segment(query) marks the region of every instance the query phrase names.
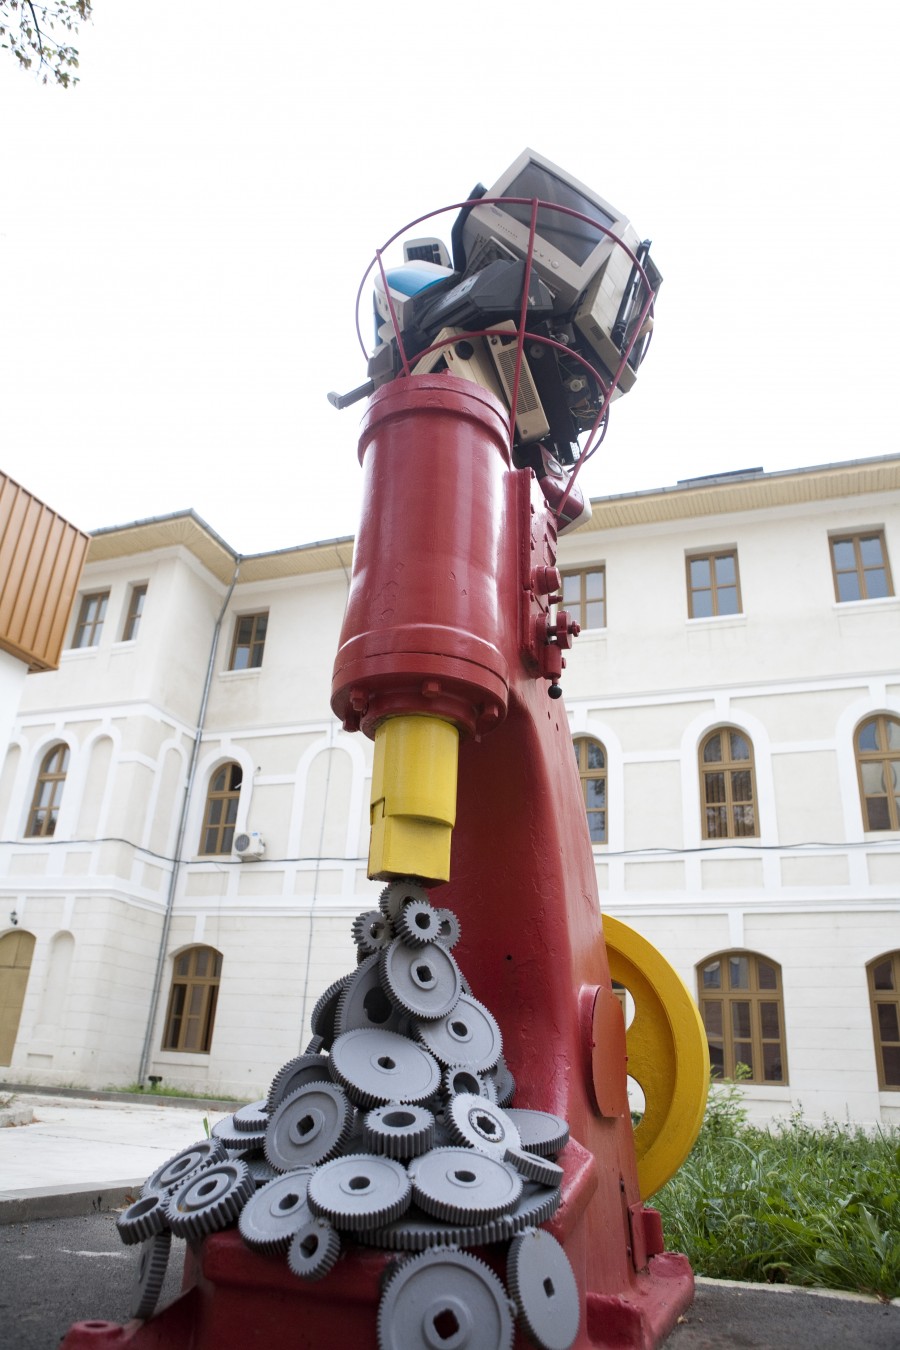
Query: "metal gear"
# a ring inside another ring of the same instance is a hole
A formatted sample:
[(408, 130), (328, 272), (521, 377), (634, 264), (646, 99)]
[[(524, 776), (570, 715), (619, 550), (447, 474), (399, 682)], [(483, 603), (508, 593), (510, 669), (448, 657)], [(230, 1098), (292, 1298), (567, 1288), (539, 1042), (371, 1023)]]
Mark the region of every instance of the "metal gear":
[(379, 1350), (429, 1350), (451, 1343), (455, 1350), (512, 1350), (514, 1322), (507, 1294), (500, 1280), (486, 1264), (468, 1252), (433, 1249), (423, 1252), (400, 1265), (386, 1287), (379, 1306), (377, 1328)]
[(505, 1160), (515, 1167), (518, 1172), (527, 1179), (549, 1188), (560, 1188), (563, 1178), (563, 1168), (551, 1160), (520, 1148), (509, 1147), (504, 1154)]
[(271, 1083), (266, 1104), (270, 1115), (281, 1102), (299, 1088), (313, 1082), (331, 1082), (327, 1058), (313, 1053), (306, 1053), (290, 1060), (277, 1072)]
[(138, 1267), (131, 1298), (131, 1314), (133, 1318), (145, 1320), (150, 1317), (156, 1307), (163, 1285), (168, 1264), (172, 1238), (171, 1231), (165, 1229), (147, 1239), (142, 1246), (139, 1257)]
[(338, 1036), (347, 1031), (362, 1028), (381, 1028), (403, 1034), (408, 1026), (408, 1019), (391, 1001), (385, 991), (380, 978), (379, 954), (375, 953), (365, 958), (353, 973), (342, 992), (338, 1004), (335, 1020), (335, 1031)]
[(195, 1240), (226, 1227), (235, 1220), (246, 1202), (256, 1189), (246, 1163), (236, 1159), (218, 1163), (188, 1180), (181, 1188), (171, 1194), (165, 1204), (169, 1227), (176, 1236)]
[(397, 919), (404, 904), (410, 900), (428, 900), (428, 893), (422, 885), (412, 879), (407, 878), (393, 881), (384, 888), (379, 898), (379, 907), (383, 915), (393, 923)]
[(509, 1288), (518, 1311), (530, 1335), (542, 1350), (570, 1350), (578, 1335), (581, 1311), (579, 1292), (574, 1272), (563, 1248), (549, 1232), (531, 1229), (512, 1239), (507, 1258), (507, 1277)]
[(320, 1035), (313, 1034), (303, 1052), (304, 1055), (310, 1055), (317, 1056), (323, 1051), (324, 1045), (324, 1038)]
[(445, 1115), (450, 1133), (459, 1144), (503, 1160), (508, 1149), (518, 1149), (520, 1145), (519, 1131), (514, 1123), (502, 1108), (483, 1097), (465, 1093), (461, 1093), (449, 1099), (445, 1111)]
[(437, 912), (427, 900), (409, 900), (403, 906), (394, 923), (394, 932), (407, 946), (417, 948), (437, 939), (440, 928), (440, 921)]
[(446, 1222), (458, 1225), (480, 1223), (511, 1210), (522, 1196), (523, 1182), (515, 1169), (500, 1159), (466, 1148), (447, 1147), (434, 1150), (410, 1161), (408, 1171), (416, 1203), (427, 1213)]
[(480, 1074), (469, 1068), (462, 1066), (451, 1066), (445, 1069), (442, 1081), (442, 1089), (447, 1096), (453, 1096), (459, 1093), (466, 1093), (483, 1096), (489, 1101), (497, 1103), (497, 1092), (495, 1080), (487, 1074)]
[(234, 1126), (237, 1131), (255, 1133), (266, 1128), (268, 1123), (269, 1113), (267, 1098), (241, 1106), (233, 1113)]
[(561, 1202), (560, 1191), (549, 1192), (545, 1188), (526, 1182), (520, 1199), (512, 1210), (496, 1217), (472, 1224), (446, 1223), (429, 1215), (414, 1203), (399, 1219), (381, 1229), (356, 1234), (357, 1240), (367, 1245), (398, 1251), (417, 1252), (433, 1247), (474, 1247), (504, 1242), (528, 1228), (547, 1222), (556, 1212)]
[(462, 990), (460, 972), (452, 955), (439, 943), (431, 942), (418, 949), (408, 947), (400, 938), (396, 938), (380, 955), (382, 983), (394, 1004), (417, 1019), (435, 1020), (443, 1017), (455, 1007)]
[(488, 1009), (470, 995), (461, 993), (455, 1007), (439, 1020), (417, 1021), (415, 1031), (418, 1040), (445, 1066), (461, 1066), (477, 1072), (489, 1071), (497, 1064), (502, 1050), (502, 1036), (498, 1024)]
[(168, 1222), (165, 1211), (165, 1196), (157, 1192), (151, 1192), (136, 1200), (117, 1216), (116, 1225), (121, 1240), (128, 1246), (147, 1240), (167, 1227)]
[(395, 1159), (408, 1159), (426, 1152), (433, 1147), (435, 1136), (435, 1120), (433, 1114), (424, 1107), (405, 1104), (391, 1103), (371, 1110), (365, 1117), (364, 1132), (366, 1150)]
[(281, 1175), (256, 1190), (243, 1207), (238, 1222), (238, 1229), (246, 1244), (255, 1250), (276, 1253), (286, 1250), (293, 1236), (312, 1217), (307, 1202), (307, 1192), (310, 1179), (316, 1169), (306, 1166)]
[(449, 950), (456, 946), (461, 934), (459, 921), (454, 912), (447, 908), (437, 908), (436, 912), (438, 919), (438, 931), (436, 939)]
[(346, 1089), (348, 1097), (358, 1105), (369, 1108), (394, 1102), (418, 1104), (427, 1101), (437, 1090), (440, 1084), (440, 1069), (433, 1057), (418, 1044), (393, 1032), (365, 1028), (348, 1031), (339, 1036), (333, 1044), (330, 1059), (333, 1078)]
[(328, 1050), (336, 1034), (334, 1024), (339, 998), (353, 974), (343, 976), (328, 987), (319, 998), (313, 1008), (310, 1019), (311, 1030), (315, 1036), (321, 1038), (321, 1048)]
[(351, 929), (353, 939), (360, 951), (366, 955), (370, 955), (376, 952), (391, 941), (392, 935), (390, 922), (378, 909), (360, 913), (353, 921)]
[(271, 1165), (264, 1156), (255, 1155), (244, 1159), (257, 1188), (276, 1178), (280, 1174)]
[(565, 1146), (569, 1139), (569, 1128), (567, 1123), (562, 1117), (537, 1110), (509, 1107), (506, 1114), (512, 1119), (519, 1132), (522, 1148), (543, 1157), (554, 1158)]
[(384, 1225), (398, 1218), (410, 1205), (413, 1188), (405, 1168), (396, 1160), (373, 1154), (353, 1154), (333, 1159), (316, 1170), (309, 1183), (308, 1202), (313, 1213), (325, 1218), (340, 1230), (358, 1231)]
[(174, 1187), (178, 1187), (193, 1173), (225, 1160), (227, 1156), (225, 1145), (218, 1138), (208, 1138), (200, 1141), (179, 1152), (154, 1171), (143, 1184), (141, 1195), (146, 1196), (155, 1193), (167, 1196)]
[(211, 1130), (211, 1135), (221, 1141), (227, 1150), (237, 1152), (257, 1149), (263, 1146), (266, 1130), (266, 1124), (253, 1132), (236, 1127), (234, 1116), (230, 1115), (215, 1123)]
[(280, 1103), (271, 1117), (264, 1144), (266, 1159), (280, 1172), (289, 1172), (306, 1165), (316, 1165), (332, 1157), (340, 1151), (351, 1131), (354, 1117), (353, 1107), (341, 1087), (333, 1083), (315, 1082), (300, 1088)]
[(294, 1234), (288, 1250), (287, 1261), (289, 1268), (297, 1277), (312, 1281), (323, 1278), (334, 1266), (340, 1254), (341, 1246), (339, 1234), (325, 1218), (311, 1216), (310, 1221)]
[(514, 1099), (516, 1088), (515, 1080), (507, 1065), (504, 1057), (501, 1052), (496, 1066), (491, 1072), (496, 1084), (498, 1104), (504, 1108), (508, 1107)]

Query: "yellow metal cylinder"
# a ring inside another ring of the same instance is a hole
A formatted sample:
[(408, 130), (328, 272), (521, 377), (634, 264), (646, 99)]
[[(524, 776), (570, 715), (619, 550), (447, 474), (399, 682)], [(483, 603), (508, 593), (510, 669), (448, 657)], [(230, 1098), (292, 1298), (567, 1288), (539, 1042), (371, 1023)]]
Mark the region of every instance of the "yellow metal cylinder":
[(389, 717), (376, 729), (371, 801), (371, 830), (368, 876), (386, 880), (412, 875), (430, 883), (449, 880), (452, 830), (456, 816), (459, 732), (455, 726), (441, 718), (423, 715)]

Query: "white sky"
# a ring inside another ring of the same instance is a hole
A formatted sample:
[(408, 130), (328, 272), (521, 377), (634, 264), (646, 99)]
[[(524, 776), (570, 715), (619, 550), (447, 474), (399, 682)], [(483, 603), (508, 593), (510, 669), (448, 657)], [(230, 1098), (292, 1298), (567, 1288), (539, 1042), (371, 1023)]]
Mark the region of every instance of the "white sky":
[[(634, 392), (613, 407), (608, 437), (584, 478), (592, 496), (660, 486), (686, 477), (759, 465), (769, 470), (896, 452), (894, 323), (900, 287), (893, 234), (900, 158), (895, 55), (899, 19), (889, 3), (652, 1), (627, 6), (591, 0), (422, 7), (406, 3), (248, 6), (235, 0), (199, 0), (175, 8), (96, 0), (94, 24), (82, 32), (82, 82), (73, 92), (39, 86), (0, 52), (4, 187), (0, 200), (0, 467), (85, 530), (192, 507), (237, 550), (249, 554), (354, 532), (359, 508), (358, 407), (337, 414), (325, 399), (366, 379), (353, 323), (357, 285), (376, 248), (414, 216), (464, 198), (479, 179), (489, 186), (527, 144), (544, 153), (621, 208), (653, 246), (664, 279), (651, 352)], [(450, 215), (432, 227), (448, 239)]]

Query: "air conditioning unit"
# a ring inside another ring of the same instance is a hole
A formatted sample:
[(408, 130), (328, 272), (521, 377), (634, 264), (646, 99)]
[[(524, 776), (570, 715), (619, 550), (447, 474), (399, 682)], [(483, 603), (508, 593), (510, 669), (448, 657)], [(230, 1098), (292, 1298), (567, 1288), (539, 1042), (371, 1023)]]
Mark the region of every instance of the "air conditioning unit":
[(259, 832), (254, 831), (250, 833), (240, 833), (235, 836), (233, 844), (233, 852), (243, 861), (257, 860), (262, 857), (265, 851), (265, 841)]

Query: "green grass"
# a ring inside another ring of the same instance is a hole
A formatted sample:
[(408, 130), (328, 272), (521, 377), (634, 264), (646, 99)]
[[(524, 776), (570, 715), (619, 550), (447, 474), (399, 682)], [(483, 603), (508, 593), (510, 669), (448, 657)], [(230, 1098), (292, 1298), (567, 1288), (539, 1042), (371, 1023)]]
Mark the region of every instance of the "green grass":
[(830, 1122), (813, 1129), (798, 1112), (772, 1130), (748, 1126), (736, 1084), (713, 1084), (703, 1129), (687, 1162), (650, 1202), (661, 1211), (668, 1248), (686, 1253), (696, 1273), (712, 1277), (813, 1286), (862, 1292), (888, 1299), (900, 1296), (900, 1129), (887, 1127), (870, 1134), (858, 1127)]
[(148, 1084), (142, 1087), (137, 1081), (126, 1085), (110, 1085), (105, 1091), (148, 1097), (152, 1096), (198, 1100), (209, 1100), (240, 1103), (245, 1102), (247, 1098), (239, 1098), (217, 1094), (212, 1095), (161, 1083), (157, 1084)]

